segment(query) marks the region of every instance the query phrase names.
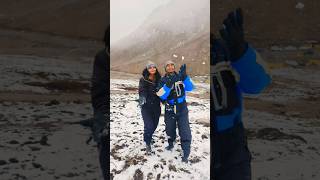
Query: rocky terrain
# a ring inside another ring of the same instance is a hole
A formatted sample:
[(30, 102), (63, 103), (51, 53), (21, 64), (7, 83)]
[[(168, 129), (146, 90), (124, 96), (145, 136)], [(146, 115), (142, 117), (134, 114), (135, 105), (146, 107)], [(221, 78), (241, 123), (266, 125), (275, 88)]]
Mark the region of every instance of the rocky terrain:
[(89, 78), (91, 74), (91, 61), (84, 62), (34, 56), (18, 55), (0, 55), (0, 70), (2, 75), (0, 95), (0, 106), (2, 110), (0, 116), (1, 135), (0, 142), (1, 149), (0, 158), (0, 177), (5, 180), (22, 179), (28, 180), (59, 179), (101, 179), (96, 148), (93, 142), (87, 146), (86, 142), (90, 135), (90, 131), (79, 125), (78, 122), (92, 117), (92, 109), (90, 101), (89, 90)]

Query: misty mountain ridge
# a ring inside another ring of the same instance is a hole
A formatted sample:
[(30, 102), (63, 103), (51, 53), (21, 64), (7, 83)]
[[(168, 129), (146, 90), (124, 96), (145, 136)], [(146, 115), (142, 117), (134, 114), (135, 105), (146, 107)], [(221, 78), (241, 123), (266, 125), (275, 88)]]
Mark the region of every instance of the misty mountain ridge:
[[(152, 61), (161, 66), (166, 60), (173, 60), (179, 65), (185, 63), (188, 65), (189, 74), (207, 74), (209, 71), (209, 67), (205, 65), (209, 63), (209, 39), (210, 23), (209, 0), (194, 0), (188, 1), (188, 5), (184, 0), (174, 0), (169, 3), (159, 7), (152, 12), (145, 21), (132, 33), (111, 45), (111, 70), (122, 71), (132, 73), (140, 73), (147, 61)], [(122, 67), (130, 67), (130, 69), (124, 68)]]

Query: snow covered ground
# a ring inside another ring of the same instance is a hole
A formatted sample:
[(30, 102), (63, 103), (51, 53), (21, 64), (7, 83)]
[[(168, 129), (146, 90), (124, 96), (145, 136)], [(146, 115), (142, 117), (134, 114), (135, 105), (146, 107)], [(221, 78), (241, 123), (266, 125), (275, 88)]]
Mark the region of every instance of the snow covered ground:
[[(318, 67), (300, 67), (298, 68), (286, 67), (285, 68), (272, 70), (273, 82), (270, 87), (259, 96), (246, 96), (244, 103), (245, 107), (243, 118), (248, 136), (249, 149), (252, 153), (252, 179), (257, 180), (317, 180), (320, 176), (320, 118), (319, 99), (320, 89), (319, 72)], [(155, 140), (161, 139), (161, 142), (156, 140), (156, 154), (150, 157), (144, 154), (144, 146), (142, 141), (143, 125), (141, 117), (136, 100), (137, 100), (136, 87), (138, 82), (136, 80), (126, 79), (123, 84), (119, 79), (114, 87), (122, 90), (112, 95), (112, 106), (114, 118), (111, 124), (116, 123), (111, 128), (111, 134), (116, 132), (116, 135), (112, 135), (112, 156), (111, 171), (113, 172), (115, 179), (131, 179), (144, 177), (144, 179), (152, 179), (156, 179), (159, 173), (161, 178), (167, 179), (168, 175), (174, 175), (170, 179), (180, 178), (189, 179), (193, 177), (195, 179), (201, 179), (196, 164), (191, 164), (190, 173), (193, 168), (195, 173), (191, 175), (180, 171), (180, 175), (168, 167), (159, 168), (155, 163), (159, 161), (163, 165), (161, 157), (167, 157), (172, 160), (169, 164), (174, 162), (180, 169), (179, 151), (170, 156), (163, 149), (166, 144), (164, 131), (163, 116), (160, 120), (161, 123), (155, 136)], [(209, 86), (203, 84), (197, 86), (202, 88), (196, 90), (188, 100), (191, 105), (190, 109), (195, 108), (194, 113), (190, 112), (190, 117), (191, 123), (195, 118), (199, 123), (201, 118), (206, 119), (205, 115), (210, 113), (203, 111), (197, 103), (201, 104), (203, 99), (199, 99), (197, 95), (207, 92)], [(181, 148), (176, 145), (175, 150), (177, 151)], [(121, 139), (121, 134), (125, 134), (125, 138)], [(196, 147), (203, 147), (202, 143)], [(202, 170), (209, 166), (202, 166)], [(132, 139), (132, 142), (123, 139)], [(173, 155), (178, 159), (172, 159)], [(165, 164), (168, 166), (168, 160)], [(199, 157), (198, 152), (195, 152)]]
[[(190, 125), (192, 132), (192, 141), (191, 148), (190, 163), (186, 164), (181, 162), (181, 149), (179, 137), (178, 135), (177, 142), (172, 152), (164, 149), (167, 144), (167, 138), (164, 130), (165, 126), (163, 116), (164, 107), (162, 107), (162, 115), (157, 129), (153, 137), (154, 141), (153, 148), (154, 155), (146, 155), (143, 139), (143, 122), (137, 100), (138, 96), (137, 90), (138, 80), (131, 80), (111, 79), (111, 86), (112, 88), (111, 101), (111, 162), (110, 167), (114, 180), (147, 179), (186, 179), (203, 180), (210, 179), (210, 139), (209, 116), (210, 104), (209, 99), (202, 99), (188, 96), (187, 99), (188, 104)], [(203, 87), (210, 87), (203, 85), (198, 87), (197, 92), (207, 92)]]
[[(74, 122), (92, 117), (92, 110), (88, 90), (92, 64), (88, 61), (73, 61), (33, 56), (17, 55), (0, 55), (0, 71), (2, 78), (0, 85), (0, 151), (0, 179), (9, 180), (19, 179), (36, 180), (50, 179), (100, 180), (101, 176), (97, 156), (97, 151), (94, 144), (87, 145), (86, 141), (91, 132)], [(249, 138), (248, 143), (253, 156), (252, 169), (253, 180), (320, 180), (320, 94), (319, 65), (310, 67), (306, 66), (288, 67), (277, 68), (272, 71), (273, 83), (264, 93), (256, 97), (246, 97), (244, 101), (245, 109), (243, 119)], [(187, 164), (181, 164), (179, 139), (172, 152), (165, 151), (166, 139), (164, 128), (163, 116), (161, 116), (159, 125), (154, 137), (154, 154), (150, 156), (145, 155), (143, 140), (143, 123), (137, 101), (137, 88), (139, 75), (118, 73), (116, 77), (111, 79), (111, 165), (111, 172), (115, 179), (158, 179), (209, 179), (209, 155), (210, 151), (209, 134), (209, 101), (208, 97), (209, 85), (204, 83), (196, 83), (198, 89), (188, 95), (187, 100), (189, 105), (190, 117), (193, 139), (192, 143), (191, 162)]]
[(249, 137), (249, 148), (251, 151), (253, 159), (252, 162), (252, 171), (253, 179), (260, 180), (260, 179), (267, 180), (318, 180), (320, 177), (320, 162), (319, 164), (320, 156), (319, 149), (320, 140), (319, 135), (320, 131), (319, 124), (319, 119), (308, 119), (296, 117), (291, 117), (288, 115), (277, 115), (270, 113), (253, 110), (247, 110), (244, 114), (245, 124)]
[(258, 180), (316, 180), (320, 179), (320, 110), (319, 104), (320, 94), (320, 86), (319, 73), (319, 67), (308, 68), (304, 67), (297, 68), (288, 67), (280, 69), (272, 70), (273, 82), (270, 87), (262, 94), (256, 97), (247, 97), (244, 102), (246, 107), (243, 116), (243, 120), (247, 129), (249, 149), (252, 151), (252, 171), (253, 179)]
[[(0, 80), (1, 91), (26, 91), (34, 93), (48, 94), (52, 94), (52, 90), (59, 90), (57, 89), (50, 89), (50, 85), (45, 83), (56, 82), (62, 82), (66, 80), (71, 81), (75, 81), (89, 85), (89, 78), (90, 78), (92, 69), (91, 60), (85, 61), (80, 61), (64, 60), (52, 58), (47, 58), (35, 56), (21, 55), (0, 55), (0, 62), (1, 82)], [(84, 92), (89, 92), (87, 88)]]
[(56, 179), (85, 180), (98, 180), (102, 179), (99, 165), (97, 149), (93, 142), (87, 146), (86, 141), (90, 135), (90, 131), (75, 123), (92, 117), (92, 109), (88, 92), (88, 80), (90, 76), (91, 66), (90, 62), (80, 62), (33, 56), (11, 55), (0, 55), (0, 72), (1, 76), (0, 89), (0, 163), (0, 180), (52, 180)]

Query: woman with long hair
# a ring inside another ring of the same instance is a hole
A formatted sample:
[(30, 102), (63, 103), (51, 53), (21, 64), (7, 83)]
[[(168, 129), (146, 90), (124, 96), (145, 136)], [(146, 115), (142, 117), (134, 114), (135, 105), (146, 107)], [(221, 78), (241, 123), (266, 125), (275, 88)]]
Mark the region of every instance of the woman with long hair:
[(152, 62), (148, 62), (145, 69), (143, 70), (141, 80), (140, 78), (139, 85), (139, 103), (141, 108), (141, 112), (144, 123), (144, 141), (146, 145), (146, 150), (147, 154), (151, 154), (151, 148), (152, 136), (158, 125), (159, 119), (161, 112), (160, 99), (156, 94), (156, 90), (159, 82), (161, 78), (161, 76), (157, 69), (156, 64)]

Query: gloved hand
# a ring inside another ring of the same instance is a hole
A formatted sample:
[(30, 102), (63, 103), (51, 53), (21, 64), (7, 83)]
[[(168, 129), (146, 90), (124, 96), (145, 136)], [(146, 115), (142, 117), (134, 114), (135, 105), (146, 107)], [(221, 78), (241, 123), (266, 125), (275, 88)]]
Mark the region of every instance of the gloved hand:
[(245, 40), (244, 36), (243, 23), (243, 19), (242, 10), (239, 8), (234, 11), (229, 13), (227, 18), (223, 21), (224, 27), (224, 28), (220, 30), (220, 34), (223, 39), (224, 40), (225, 40), (230, 52), (230, 57), (231, 61), (235, 61), (239, 59), (246, 51), (248, 47), (247, 43)]
[(146, 103), (146, 98), (143, 96), (139, 96), (139, 105), (142, 106)]
[(225, 44), (221, 39), (212, 39), (211, 46), (211, 51), (212, 57), (211, 55), (210, 65), (215, 65), (220, 62), (224, 61), (228, 61), (230, 60), (229, 53), (228, 49)]
[(179, 72), (179, 76), (182, 81), (184, 81), (185, 80), (187, 76), (186, 71), (186, 64), (182, 64), (184, 65), (181, 65)]

